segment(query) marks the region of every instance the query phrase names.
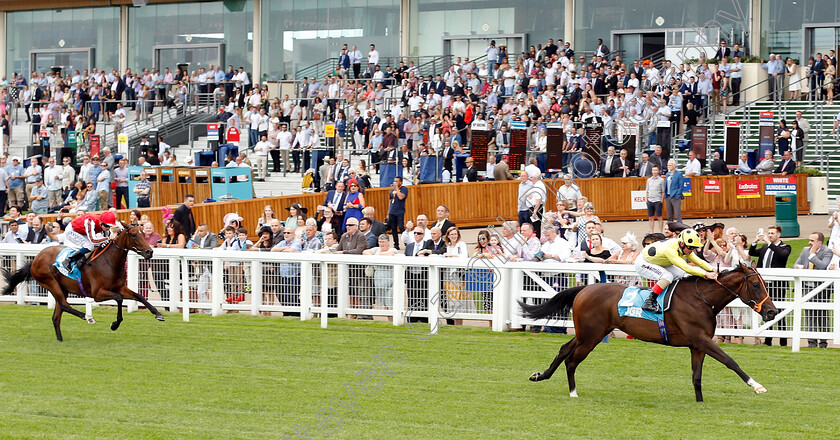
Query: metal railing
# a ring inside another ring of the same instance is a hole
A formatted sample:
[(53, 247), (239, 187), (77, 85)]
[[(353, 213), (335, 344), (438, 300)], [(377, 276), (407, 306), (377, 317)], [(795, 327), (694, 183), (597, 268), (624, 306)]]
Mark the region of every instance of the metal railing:
[[(490, 259), (341, 255), (329, 253), (310, 253), (241, 252), (222, 250), (156, 249), (153, 260), (146, 261), (131, 252), (128, 259), (128, 287), (144, 296), (155, 306), (181, 312), (184, 321), (189, 321), (191, 310), (202, 310), (217, 316), (231, 310), (259, 315), (263, 312), (299, 313), (301, 321), (311, 319), (317, 312), (323, 329), (329, 325), (328, 313), (342, 318), (363, 315), (389, 317), (395, 325), (409, 325), (420, 334), (436, 334), (445, 321), (439, 318), (489, 321), (496, 332), (527, 325), (572, 327), (569, 316), (545, 320), (532, 320), (521, 317), (517, 301), (540, 302), (569, 287), (595, 283), (602, 279), (636, 285), (641, 283), (632, 265), (561, 263), (510, 262), (503, 259)], [(798, 352), (801, 339), (831, 339), (840, 344), (840, 297), (834, 293), (840, 286), (840, 279), (835, 271), (794, 269), (759, 269), (780, 312), (773, 321), (762, 323), (759, 316), (736, 299), (718, 315), (716, 335), (793, 338), (792, 350)], [(40, 245), (1, 244), (0, 249), (0, 266), (9, 271), (21, 267), (46, 246)], [(14, 295), (0, 297), (0, 301), (22, 304), (38, 303), (55, 308), (54, 300), (38, 284), (26, 282), (19, 285)], [(430, 323), (425, 329), (408, 321), (412, 317), (428, 318)], [(138, 310), (137, 302), (127, 301), (129, 313)], [(72, 297), (71, 304), (85, 304), (84, 298)]]

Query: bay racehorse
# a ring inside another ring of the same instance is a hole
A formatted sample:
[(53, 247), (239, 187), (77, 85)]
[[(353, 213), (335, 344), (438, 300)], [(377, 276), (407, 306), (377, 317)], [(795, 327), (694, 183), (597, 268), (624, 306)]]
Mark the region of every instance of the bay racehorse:
[(84, 320), (87, 316), (69, 305), (66, 297), (71, 293), (92, 298), (97, 302), (115, 300), (117, 304), (117, 317), (110, 327), (113, 332), (118, 329), (122, 320), (122, 304), (124, 299), (131, 299), (141, 302), (160, 321), (164, 321), (164, 316), (142, 296), (130, 290), (126, 285), (126, 261), (128, 252), (132, 250), (147, 260), (152, 258), (153, 250), (146, 242), (138, 227), (129, 227), (123, 224), (124, 228), (115, 238), (107, 243), (104, 249), (96, 249), (90, 262), (81, 266), (81, 283), (62, 275), (54, 265), (57, 256), (64, 246), (51, 246), (44, 249), (29, 263), (13, 273), (3, 270), (3, 276), (8, 283), (1, 294), (10, 295), (17, 285), (27, 280), (34, 280), (53, 295), (56, 301), (56, 305), (53, 316), (53, 323), (58, 341), (63, 341), (60, 326), (62, 313), (67, 312)]
[[(769, 297), (765, 282), (755, 268), (742, 264), (733, 270), (720, 273), (717, 281), (696, 277), (684, 278), (675, 286), (670, 308), (663, 316), (670, 346), (690, 347), (692, 370), (692, 376), (696, 400), (703, 401), (701, 387), (702, 365), (707, 354), (731, 369), (758, 394), (766, 392), (765, 388), (745, 373), (734, 360), (713, 341), (717, 314), (734, 299), (739, 299), (761, 315), (765, 321), (772, 320), (778, 312)], [(627, 285), (612, 283), (599, 283), (586, 286), (579, 286), (559, 292), (554, 297), (539, 305), (529, 305), (519, 302), (525, 317), (540, 319), (572, 310), (575, 330), (575, 336), (561, 348), (551, 365), (545, 372), (532, 374), (529, 380), (540, 381), (549, 379), (561, 363), (565, 362), (571, 397), (577, 397), (574, 374), (577, 367), (603, 338), (616, 327), (637, 339), (649, 342), (664, 343), (657, 322), (639, 318), (619, 316), (618, 303)]]

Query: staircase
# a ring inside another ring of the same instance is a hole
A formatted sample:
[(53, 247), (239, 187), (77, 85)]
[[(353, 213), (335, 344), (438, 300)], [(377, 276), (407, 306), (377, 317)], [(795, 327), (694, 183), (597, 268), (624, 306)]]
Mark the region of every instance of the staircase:
[[(785, 119), (791, 128), (791, 121), (796, 118), (796, 111), (801, 111), (804, 117), (810, 124), (803, 165), (807, 167), (818, 168), (828, 176), (829, 196), (840, 196), (840, 138), (837, 134), (829, 135), (833, 127), (835, 117), (840, 111), (840, 104), (832, 105), (817, 105), (804, 101), (795, 101), (785, 102), (781, 106), (767, 101), (755, 102), (747, 108), (740, 108), (730, 113), (726, 117), (718, 116), (713, 126), (709, 130), (709, 144), (712, 151), (724, 146), (725, 120), (736, 120), (741, 121), (741, 133), (747, 140), (748, 149), (757, 149), (759, 132), (759, 113), (773, 111), (775, 120)], [(821, 139), (823, 144), (821, 150), (818, 143)], [(821, 167), (824, 162), (825, 168)]]

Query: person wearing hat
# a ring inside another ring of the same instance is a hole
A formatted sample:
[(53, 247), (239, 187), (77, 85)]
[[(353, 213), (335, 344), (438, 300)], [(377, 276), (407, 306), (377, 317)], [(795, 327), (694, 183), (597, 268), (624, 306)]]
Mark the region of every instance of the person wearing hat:
[(297, 202), (286, 208), (289, 212), (289, 216), (284, 223), (285, 228), (291, 228), (292, 230), (296, 230), (298, 226), (298, 218), (301, 214), (306, 218), (307, 209)]
[(494, 180), (501, 181), (514, 180), (514, 178), (510, 172), (509, 165), (509, 156), (505, 154), (501, 156), (501, 161), (495, 165), (493, 173)]
[[(675, 278), (684, 276), (688, 274), (711, 279), (717, 279), (717, 272), (704, 260), (695, 251), (702, 246), (701, 239), (697, 232), (690, 228), (680, 232), (678, 237), (650, 244), (639, 254), (634, 263), (635, 270), (641, 277), (655, 282), (650, 295), (641, 308), (654, 313), (662, 313), (661, 308), (656, 301), (657, 296), (664, 291)], [(687, 262), (691, 262), (695, 265), (691, 267)]]
[(242, 227), (241, 223), (244, 219), (235, 212), (226, 214), (223, 218), (223, 223), (224, 225), (217, 235), (220, 240), (226, 240), (225, 232), (229, 227), (233, 229), (234, 233), (234, 238), (239, 228)]
[(467, 167), (464, 171), (464, 178), (466, 182), (477, 182), (479, 179), (478, 171), (474, 164), (474, 161), (472, 157), (468, 157), (465, 161)]
[(40, 175), (36, 177), (34, 186), (29, 194), (30, 206), (30, 210), (38, 214), (46, 214), (48, 209), (48, 198), (49, 194), (47, 189), (44, 185), (43, 179)]
[(107, 241), (110, 228), (113, 226), (119, 226), (114, 213), (110, 211), (105, 211), (101, 215), (91, 214), (84, 214), (75, 218), (65, 232), (65, 245), (71, 248), (75, 251), (67, 257), (62, 265), (70, 272), (72, 263), (83, 258), (85, 254), (93, 251), (95, 247)]

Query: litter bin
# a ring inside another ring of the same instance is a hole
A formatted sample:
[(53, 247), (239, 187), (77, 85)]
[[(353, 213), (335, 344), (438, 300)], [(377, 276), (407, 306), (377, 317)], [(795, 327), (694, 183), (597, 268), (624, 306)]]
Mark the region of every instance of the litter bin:
[(794, 193), (788, 193), (786, 192), (775, 195), (776, 211), (776, 223), (782, 227), (782, 238), (792, 237), (798, 237), (800, 234), (800, 227), (797, 218), (797, 195)]
[(195, 159), (195, 165), (197, 166), (208, 167), (212, 165), (212, 163), (215, 159), (215, 155), (214, 151), (202, 151), (194, 153)]

